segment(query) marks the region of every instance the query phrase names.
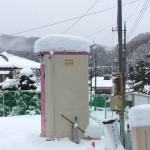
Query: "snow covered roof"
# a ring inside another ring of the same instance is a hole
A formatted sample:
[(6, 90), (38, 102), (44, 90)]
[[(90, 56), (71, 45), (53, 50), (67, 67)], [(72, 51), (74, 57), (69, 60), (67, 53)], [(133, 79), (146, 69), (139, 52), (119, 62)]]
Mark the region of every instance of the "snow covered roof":
[[(97, 80), (96, 85), (98, 87), (111, 87), (109, 88), (113, 87), (113, 84), (112, 79), (108, 80), (104, 80), (104, 77), (96, 77), (96, 82)], [(92, 87), (96, 86), (95, 85), (95, 77), (93, 77), (92, 80)]]
[(9, 74), (10, 71), (0, 71), (0, 74)]
[(23, 58), (10, 54), (6, 52), (2, 52), (2, 55), (8, 58), (8, 62), (5, 58), (4, 60), (4, 57), (0, 56), (0, 68), (23, 68), (27, 67), (37, 69), (41, 68), (40, 67), (40, 63), (36, 62)]
[(35, 53), (44, 52), (54, 52), (58, 51), (65, 52), (63, 51), (72, 52), (87, 52), (91, 51), (89, 49), (89, 41), (83, 38), (78, 37), (69, 35), (53, 34), (49, 34), (51, 35), (47, 35), (41, 38), (36, 41), (34, 47), (34, 51)]

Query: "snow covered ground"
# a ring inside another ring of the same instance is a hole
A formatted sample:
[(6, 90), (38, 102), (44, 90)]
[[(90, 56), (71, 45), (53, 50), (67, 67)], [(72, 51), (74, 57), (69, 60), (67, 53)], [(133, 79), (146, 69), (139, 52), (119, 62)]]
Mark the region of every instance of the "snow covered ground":
[[(62, 148), (66, 150), (90, 150), (94, 149), (92, 146), (92, 142), (94, 141), (95, 143), (95, 150), (105, 150), (105, 141), (103, 136), (101, 139), (94, 140), (85, 139), (80, 139), (80, 144), (76, 144), (68, 138), (56, 139), (53, 141), (46, 141), (46, 138), (44, 138), (40, 137), (41, 119), (40, 115), (35, 115), (37, 116), (24, 116), (4, 117), (0, 117), (0, 150), (48, 150), (62, 150)], [(119, 149), (119, 146), (117, 150), (122, 150), (121, 146)]]
[[(8, 117), (0, 118), (0, 149), (3, 150), (50, 150), (61, 150), (62, 148), (66, 150), (90, 150), (91, 146), (92, 140), (80, 140), (80, 144), (76, 144), (69, 139), (68, 138), (56, 139), (53, 141), (46, 141), (46, 139), (40, 137), (40, 120), (41, 122), (40, 116), (16, 116), (14, 117)], [(94, 149), (99, 149), (104, 150), (105, 144), (104, 140), (94, 140), (96, 144), (96, 148)]]

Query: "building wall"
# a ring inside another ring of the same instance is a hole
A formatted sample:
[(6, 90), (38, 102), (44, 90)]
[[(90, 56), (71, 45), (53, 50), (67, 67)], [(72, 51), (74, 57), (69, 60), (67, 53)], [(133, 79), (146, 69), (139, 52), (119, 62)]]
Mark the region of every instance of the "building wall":
[[(61, 116), (63, 115), (69, 119), (70, 121), (74, 122), (74, 119), (75, 113), (78, 117), (78, 122), (79, 126), (83, 131), (87, 127), (89, 119), (88, 112), (88, 56), (86, 55), (55, 55), (55, 54), (51, 56), (46, 55), (44, 56), (45, 68), (45, 76), (46, 98), (46, 135), (48, 138), (52, 138), (54, 136), (59, 138), (60, 137), (72, 137), (72, 124), (68, 121)], [(79, 131), (79, 137), (84, 137), (83, 133)]]
[(113, 88), (111, 87), (103, 87), (105, 88), (101, 87), (97, 87), (96, 90), (96, 94), (112, 94), (113, 92)]

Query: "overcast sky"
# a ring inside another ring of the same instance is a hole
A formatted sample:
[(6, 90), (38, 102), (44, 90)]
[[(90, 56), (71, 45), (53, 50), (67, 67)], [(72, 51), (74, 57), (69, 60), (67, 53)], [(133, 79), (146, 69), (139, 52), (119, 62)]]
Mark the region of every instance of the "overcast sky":
[[(97, 0), (0, 0), (0, 34), (8, 34), (8, 35), (22, 31), (47, 25), (55, 23), (76, 17), (82, 16)], [(109, 9), (110, 8), (117, 6), (117, 0), (99, 0), (96, 4), (87, 14), (107, 9), (109, 10), (97, 13), (83, 18), (73, 27), (64, 34), (66, 34), (79, 36), (88, 38), (92, 44), (93, 40), (96, 43), (105, 45), (110, 46), (115, 46), (117, 43), (117, 32), (112, 32), (112, 27), (116, 28), (116, 25), (112, 25), (117, 22), (117, 8)], [(136, 20), (139, 14), (138, 12), (142, 9), (142, 6), (146, 0), (122, 0), (123, 6), (123, 18), (128, 18), (126, 19), (127, 23), (127, 32), (130, 36), (130, 31)], [(39, 37), (43, 36), (47, 34), (58, 33), (62, 33), (78, 20), (78, 19), (39, 29), (24, 33), (16, 34), (16, 36), (34, 36)], [(130, 39), (135, 36), (139, 34), (139, 33), (150, 32), (150, 10), (149, 5), (143, 16), (137, 26), (133, 34), (131, 34)], [(134, 2), (132, 3), (124, 5), (130, 2)], [(129, 18), (128, 17), (134, 15)]]

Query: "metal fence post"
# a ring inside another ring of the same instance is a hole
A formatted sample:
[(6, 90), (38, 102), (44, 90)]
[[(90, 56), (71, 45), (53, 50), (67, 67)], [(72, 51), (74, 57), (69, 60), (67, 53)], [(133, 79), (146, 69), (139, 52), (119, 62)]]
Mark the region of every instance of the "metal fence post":
[(127, 124), (127, 131), (126, 142), (126, 146), (127, 150), (132, 150), (131, 144), (131, 140), (130, 133), (131, 132), (130, 129), (129, 124)]
[(4, 91), (3, 94), (3, 118), (5, 115), (5, 95), (4, 97), (5, 93)]
[(133, 104), (131, 105), (135, 106), (135, 97), (133, 92), (132, 95), (132, 102)]

